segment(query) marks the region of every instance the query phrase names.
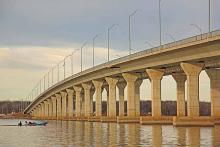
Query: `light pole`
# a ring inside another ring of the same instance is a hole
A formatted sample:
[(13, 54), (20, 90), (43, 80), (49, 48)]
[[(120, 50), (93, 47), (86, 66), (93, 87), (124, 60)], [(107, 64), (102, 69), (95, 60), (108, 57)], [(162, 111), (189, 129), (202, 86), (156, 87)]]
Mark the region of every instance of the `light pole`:
[(82, 55), (83, 48), (87, 43), (86, 41), (81, 47), (81, 73), (83, 68), (83, 62), (82, 64), (83, 60), (83, 53)]
[(160, 37), (160, 41), (159, 39), (160, 43), (160, 47), (162, 44), (161, 37), (162, 39), (161, 34), (161, 29), (162, 31), (161, 22), (161, 1), (163, 0), (159, 0), (159, 25)]
[(210, 36), (211, 28), (211, 0), (209, 0), (209, 34)]
[(115, 28), (116, 24), (113, 24), (112, 26), (108, 28), (108, 62), (110, 59), (109, 53), (110, 51), (110, 30), (113, 29), (114, 26)]
[(145, 40), (145, 44), (146, 44), (152, 48), (153, 48), (153, 46), (150, 42), (146, 41)]
[(73, 56), (75, 52), (79, 50), (80, 49), (76, 49), (72, 52), (71, 57), (71, 73), (73, 76)]
[(131, 46), (131, 17), (135, 15), (138, 10), (135, 10), (134, 12), (129, 15), (129, 56), (131, 53), (131, 49), (132, 51)]
[(53, 73), (54, 67), (52, 67), (52, 86), (53, 84)]
[(202, 35), (202, 29), (196, 24), (191, 24), (189, 25), (193, 26), (199, 30), (201, 37)]
[(94, 56), (95, 52), (95, 48), (94, 50), (95, 44), (95, 40), (99, 35), (98, 33), (97, 35), (93, 37), (93, 68), (95, 63), (94, 57), (95, 55)]
[(173, 40), (174, 44), (176, 41), (177, 40), (173, 37), (174, 36), (168, 33), (166, 33), (164, 34), (168, 36)]
[(65, 57), (63, 61), (64, 73), (64, 80), (65, 78), (65, 61), (68, 56), (66, 57)]
[(57, 65), (57, 82), (59, 82), (59, 62)]

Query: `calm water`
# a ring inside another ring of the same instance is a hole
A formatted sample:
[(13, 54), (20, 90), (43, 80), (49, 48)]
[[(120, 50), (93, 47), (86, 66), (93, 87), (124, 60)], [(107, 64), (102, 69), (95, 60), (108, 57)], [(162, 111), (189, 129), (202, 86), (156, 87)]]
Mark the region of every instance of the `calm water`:
[[(211, 127), (205, 128), (194, 127), (184, 128), (180, 127), (176, 128), (172, 126), (163, 126), (157, 125), (153, 126), (134, 124), (101, 123), (66, 121), (49, 121), (48, 126), (35, 127), (31, 127), (5, 126), (0, 126), (0, 147), (22, 147), (26, 146), (31, 147), (43, 147), (47, 146), (60, 147), (77, 147), (82, 146), (87, 147), (92, 146), (90, 147), (121, 146), (128, 146), (132, 147), (139, 146), (149, 147), (154, 146), (172, 147), (181, 146), (193, 146), (191, 147), (202, 146), (206, 147), (213, 146), (220, 147), (220, 126)], [(11, 124), (17, 124), (19, 120), (0, 120), (0, 125)]]

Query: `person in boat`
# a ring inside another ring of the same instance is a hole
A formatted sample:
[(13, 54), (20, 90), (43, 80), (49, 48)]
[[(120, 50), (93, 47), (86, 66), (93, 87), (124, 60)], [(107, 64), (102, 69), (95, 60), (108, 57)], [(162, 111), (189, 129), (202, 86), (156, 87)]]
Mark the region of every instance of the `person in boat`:
[(28, 125), (28, 123), (29, 122), (25, 121), (25, 125)]
[(20, 121), (18, 124), (18, 126), (22, 126), (22, 122)]

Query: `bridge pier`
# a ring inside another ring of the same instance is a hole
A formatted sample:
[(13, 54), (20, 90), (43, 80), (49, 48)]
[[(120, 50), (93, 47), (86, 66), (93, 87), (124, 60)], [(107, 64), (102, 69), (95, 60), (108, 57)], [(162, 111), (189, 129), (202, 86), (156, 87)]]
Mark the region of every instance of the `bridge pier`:
[(88, 118), (91, 116), (91, 89), (92, 85), (88, 83), (83, 83), (82, 86), (84, 90), (84, 95), (85, 109), (85, 117)]
[(48, 119), (52, 119), (52, 112), (53, 114), (52, 109), (52, 100), (50, 99), (46, 100), (48, 101), (48, 110), (49, 108), (48, 113)]
[(119, 117), (124, 117), (125, 112), (124, 108), (125, 110), (124, 105), (124, 90), (126, 86), (126, 83), (122, 82), (120, 83), (117, 84), (117, 85), (119, 92)]
[(211, 92), (210, 90), (211, 106), (211, 116), (214, 117), (219, 117), (220, 119), (220, 69), (207, 69), (206, 72), (208, 75), (210, 79), (210, 84)]
[(174, 74), (172, 75), (175, 81), (176, 81), (177, 89), (176, 87), (177, 91), (177, 114), (178, 118), (180, 116), (184, 116), (186, 115), (185, 108), (185, 86), (186, 76), (183, 74)]
[(76, 110), (75, 109), (76, 114), (76, 118), (80, 118), (81, 114), (81, 97), (82, 87), (78, 86), (73, 86), (74, 90), (75, 90), (76, 96), (75, 108)]
[(107, 101), (108, 101), (108, 110), (109, 110), (107, 114), (107, 117), (102, 117), (101, 120), (103, 122), (115, 122), (117, 121), (116, 110), (116, 85), (118, 81), (118, 79), (111, 77), (106, 77), (105, 79), (108, 84), (109, 93), (108, 91), (109, 97)]
[(62, 119), (62, 109), (61, 102), (62, 98), (61, 100), (61, 95), (59, 94), (55, 94), (57, 102), (57, 119), (60, 120)]
[(173, 121), (173, 125), (178, 126), (212, 126), (216, 123), (215, 122), (212, 117), (210, 117), (200, 116), (199, 111), (199, 75), (203, 68), (204, 64), (202, 63), (182, 63), (180, 64), (183, 70), (187, 77), (187, 116), (180, 116), (174, 117)]
[(72, 119), (73, 117), (73, 98), (74, 90), (70, 89), (66, 89), (68, 97), (67, 96), (68, 102), (67, 106), (68, 104), (67, 109), (67, 115), (68, 119)]
[(52, 103), (52, 119), (56, 119), (57, 117), (57, 111), (56, 98), (57, 97), (53, 96), (51, 97)]
[(60, 118), (65, 120), (67, 116), (67, 101), (66, 103), (67, 99), (67, 92), (60, 92), (61, 96), (62, 105), (61, 110), (62, 108), (62, 118)]

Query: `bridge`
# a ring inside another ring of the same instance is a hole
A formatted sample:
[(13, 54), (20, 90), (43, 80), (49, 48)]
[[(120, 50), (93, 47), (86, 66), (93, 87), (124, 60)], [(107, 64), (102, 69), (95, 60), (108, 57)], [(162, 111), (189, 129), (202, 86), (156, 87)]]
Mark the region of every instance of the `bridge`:
[[(220, 66), (220, 30), (203, 34), (167, 44), (157, 47), (142, 51), (126, 56), (104, 63), (70, 76), (50, 87), (35, 97), (31, 104), (23, 112), (30, 115), (36, 119), (76, 120), (110, 122), (134, 122), (144, 124), (172, 124), (178, 126), (199, 125), (210, 126), (220, 122), (220, 69), (218, 69)], [(168, 75), (172, 75), (177, 84), (177, 116), (162, 116), (161, 111), (161, 78)], [(205, 70), (210, 79), (211, 95), (211, 116), (205, 117), (199, 115), (199, 76), (202, 70)], [(150, 79), (151, 83), (151, 104), (152, 109), (151, 116), (140, 116), (140, 85), (144, 79)], [(107, 115), (102, 114), (102, 94), (104, 88), (107, 92)], [(119, 112), (118, 117), (116, 111), (116, 87), (118, 87), (119, 93)], [(127, 113), (124, 109), (124, 98), (126, 85), (127, 87)], [(185, 82), (187, 82), (187, 114), (185, 110), (186, 105), (185, 100)], [(93, 94), (95, 98), (95, 117), (93, 110)]]

